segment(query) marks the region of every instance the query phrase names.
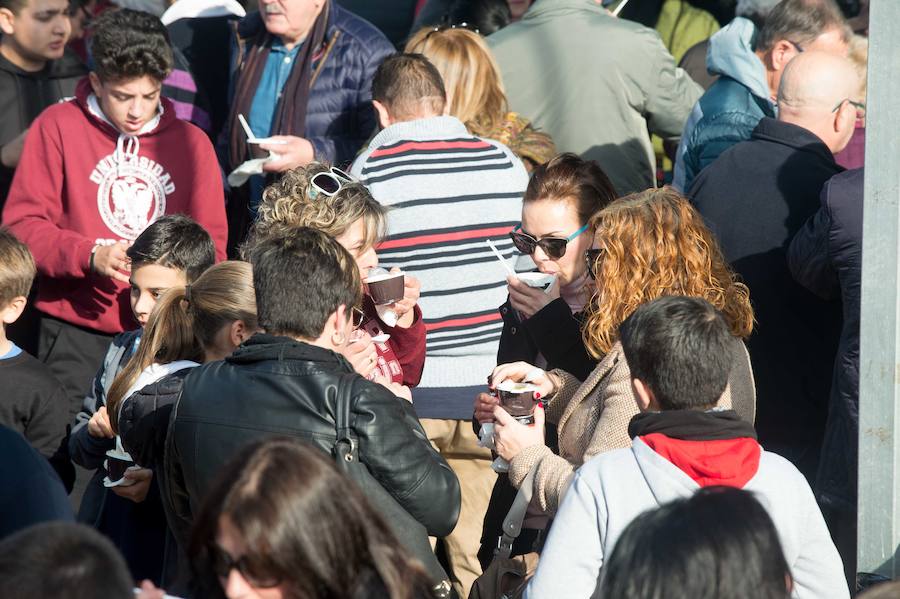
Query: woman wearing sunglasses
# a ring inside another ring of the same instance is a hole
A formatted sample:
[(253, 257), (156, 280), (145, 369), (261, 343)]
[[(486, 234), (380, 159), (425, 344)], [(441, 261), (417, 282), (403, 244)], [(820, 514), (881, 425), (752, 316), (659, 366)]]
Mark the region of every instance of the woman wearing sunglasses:
[[(288, 171), (276, 182), (265, 189), (249, 244), (286, 227), (304, 226), (322, 231), (335, 239), (354, 256), (362, 281), (368, 277), (370, 269), (379, 265), (375, 246), (384, 235), (385, 210), (371, 195), (366, 187), (339, 169), (315, 162)], [(425, 326), (417, 303), (420, 291), (418, 279), (406, 274), (403, 299), (389, 306), (397, 321), (388, 323), (388, 316), (378, 310), (368, 293), (354, 316), (354, 324), (360, 332), (344, 351), (344, 355), (361, 375), (388, 385), (394, 384), (413, 387), (419, 383), (425, 360)], [(391, 337), (383, 342), (373, 342), (373, 338), (386, 333)]]
[[(522, 426), (499, 407), (494, 408), (496, 449), (499, 455), (510, 462), (509, 479), (517, 488), (531, 469), (535, 469), (534, 499), (546, 514), (554, 514), (576, 468), (596, 454), (631, 445), (628, 424), (638, 410), (631, 386), (631, 376), (618, 339), (618, 326), (641, 304), (666, 295), (696, 296), (707, 300), (722, 312), (734, 335), (733, 366), (728, 385), (718, 407), (733, 408), (742, 419), (753, 422), (755, 410), (755, 389), (748, 355), (742, 340), (749, 336), (754, 323), (747, 287), (738, 282), (723, 258), (715, 238), (686, 199), (670, 188), (639, 192), (613, 202), (595, 217), (597, 251), (589, 253), (597, 290), (588, 307), (583, 336), (588, 350), (601, 361), (584, 382), (561, 369), (546, 371), (533, 364), (520, 362), (498, 366), (493, 373), (493, 382), (527, 379), (538, 385), (544, 407), (536, 410), (534, 426)], [(544, 420), (558, 426), (559, 456), (544, 445)]]
[(195, 527), (191, 545), (192, 568), (201, 591), (197, 596), (254, 599), (425, 599), (431, 596), (428, 581), (421, 567), (401, 548), (379, 513), (373, 510), (356, 485), (340, 474), (322, 451), (296, 441), (276, 438), (249, 444), (226, 465), (211, 488)]
[[(594, 233), (590, 218), (615, 199), (615, 191), (607, 176), (595, 162), (584, 160), (573, 154), (562, 154), (535, 169), (523, 199), (522, 222), (510, 234), (517, 250), (532, 257), (540, 272), (556, 276), (556, 282), (547, 290), (533, 288), (513, 277), (508, 278), (509, 299), (500, 309), (504, 322), (497, 359), (498, 364), (520, 361), (539, 365), (543, 368), (565, 370), (583, 381), (596, 365), (596, 359), (588, 353), (581, 336), (584, 309), (594, 290), (587, 273), (584, 252), (593, 246)], [(505, 474), (499, 474), (484, 521), (479, 557), (484, 567), (490, 562), (506, 515), (517, 493)], [(521, 532), (513, 548), (513, 556), (531, 552), (540, 535), (537, 521), (529, 520), (530, 525)], [(480, 422), (493, 422), (493, 411), (499, 400), (485, 392), (475, 399), (475, 419)], [(548, 426), (548, 445), (555, 448), (555, 427)]]

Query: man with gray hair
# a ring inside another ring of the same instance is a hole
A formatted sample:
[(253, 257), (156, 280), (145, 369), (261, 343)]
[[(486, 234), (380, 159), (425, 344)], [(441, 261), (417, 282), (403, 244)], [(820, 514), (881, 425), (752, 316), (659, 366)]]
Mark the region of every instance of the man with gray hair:
[[(776, 116), (775, 98), (784, 69), (791, 59), (805, 51), (814, 50), (845, 56), (850, 33), (842, 13), (833, 0), (783, 0), (769, 12), (761, 29), (750, 19), (742, 17), (736, 18), (711, 38), (706, 60), (708, 70), (720, 77), (697, 102), (685, 125), (677, 152), (673, 186), (680, 191), (687, 192), (698, 173), (732, 145), (747, 140), (760, 118)], [(753, 6), (741, 7), (747, 10), (763, 4), (765, 0), (756, 0)]]
[(723, 254), (749, 287), (758, 326), (747, 342), (757, 386), (757, 429), (762, 446), (791, 460), (811, 480), (815, 477), (827, 409), (831, 375), (840, 328), (840, 303), (821, 300), (793, 280), (787, 266), (786, 248), (797, 231), (819, 207), (819, 194), (825, 182), (844, 169), (835, 163), (833, 154), (844, 148), (852, 135), (857, 117), (859, 77), (849, 59), (810, 50), (794, 58), (784, 71), (778, 94), (778, 119), (762, 118), (749, 139), (727, 150), (698, 176), (691, 190), (690, 198), (720, 242)]

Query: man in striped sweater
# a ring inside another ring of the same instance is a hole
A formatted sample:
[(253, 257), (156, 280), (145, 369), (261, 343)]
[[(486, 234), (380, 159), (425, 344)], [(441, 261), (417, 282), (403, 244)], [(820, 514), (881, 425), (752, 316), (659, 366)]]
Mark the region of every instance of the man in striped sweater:
[(439, 72), (422, 55), (404, 54), (385, 59), (373, 78), (373, 102), (383, 129), (354, 163), (350, 172), (367, 185), (375, 198), (388, 207), (388, 236), (379, 247), (380, 258), (388, 266), (397, 266), (421, 279), (422, 288), (420, 301), (427, 332), (426, 360), (421, 383), (413, 392), (414, 405), (427, 433), (458, 475), (462, 489), (462, 510), (457, 528), (445, 541), (456, 589), (464, 598), (481, 570), (476, 557), (483, 518), (496, 474), (490, 470), (490, 452), (478, 446), (471, 425), (473, 398), (486, 387), (486, 379), (495, 365), (502, 323), (498, 308), (506, 299), (505, 273), (485, 241), (491, 239), (508, 259), (515, 254), (508, 232), (520, 221), (522, 196), (529, 180), (523, 165), (504, 144), (471, 136), (459, 119), (445, 115), (446, 95)]

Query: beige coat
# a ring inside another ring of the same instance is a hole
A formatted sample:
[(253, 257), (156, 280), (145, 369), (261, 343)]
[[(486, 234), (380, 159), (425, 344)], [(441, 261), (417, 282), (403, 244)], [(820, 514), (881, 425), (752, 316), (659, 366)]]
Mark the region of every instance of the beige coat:
[[(632, 417), (639, 412), (632, 389), (630, 372), (620, 343), (616, 343), (583, 384), (566, 371), (556, 370), (551, 372), (561, 382), (556, 392), (544, 400), (546, 420), (558, 426), (560, 456), (556, 455), (545, 445), (529, 447), (518, 454), (510, 464), (509, 479), (517, 489), (531, 468), (536, 468), (532, 505), (551, 515), (555, 513), (576, 469), (593, 456), (610, 450), (632, 446), (627, 429)], [(734, 409), (742, 418), (752, 423), (755, 417), (755, 386), (748, 353), (743, 343), (735, 338), (733, 365), (728, 385), (716, 406)]]

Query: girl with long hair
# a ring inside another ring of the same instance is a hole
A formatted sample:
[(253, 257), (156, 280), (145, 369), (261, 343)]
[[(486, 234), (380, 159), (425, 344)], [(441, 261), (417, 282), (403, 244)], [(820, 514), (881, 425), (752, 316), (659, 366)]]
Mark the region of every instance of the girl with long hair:
[(598, 289), (591, 301), (583, 333), (586, 348), (601, 361), (584, 382), (561, 369), (547, 372), (525, 361), (496, 367), (492, 382), (528, 379), (538, 386), (546, 412), (540, 408), (536, 411), (536, 421), (557, 424), (559, 439), (559, 456), (544, 445), (542, 426), (525, 427), (507, 416), (491, 396), (481, 396), (475, 412), (487, 415), (493, 408), (497, 452), (510, 462), (509, 479), (517, 488), (531, 469), (535, 469), (534, 499), (544, 512), (554, 514), (576, 468), (594, 455), (632, 444), (627, 431), (629, 422), (638, 411), (631, 384), (631, 375), (617, 336), (618, 326), (640, 305), (665, 295), (697, 296), (708, 301), (723, 313), (734, 337), (733, 364), (728, 386), (718, 405), (734, 409), (744, 419), (753, 423), (755, 408), (755, 391), (749, 357), (742, 341), (750, 335), (754, 322), (747, 287), (738, 281), (726, 263), (713, 236), (689, 202), (671, 188), (645, 190), (613, 202), (594, 217), (596, 247), (585, 252), (586, 263)]
[[(166, 476), (158, 476), (163, 465), (165, 441), (172, 410), (187, 374), (199, 364), (223, 359), (258, 330), (251, 266), (245, 262), (227, 261), (211, 266), (190, 285), (170, 289), (159, 301), (151, 314), (136, 352), (114, 380), (106, 397), (111, 426), (121, 440), (121, 446), (141, 468), (154, 474), (150, 491), (158, 504), (161, 495), (165, 519), (179, 549), (185, 548), (189, 523), (176, 517), (166, 499), (169, 492)], [(178, 559), (185, 560), (175, 552), (167, 550), (162, 581), (163, 586), (170, 586), (174, 580)], [(167, 539), (170, 549), (176, 547)]]
[(404, 52), (423, 54), (440, 72), (447, 93), (449, 114), (463, 122), (472, 134), (501, 142), (520, 158), (529, 171), (551, 159), (556, 153), (552, 139), (545, 133), (537, 131), (526, 118), (509, 110), (499, 68), (486, 42), (478, 33), (459, 27), (422, 28), (409, 39)]
[(338, 472), (325, 453), (304, 443), (282, 437), (252, 442), (240, 451), (220, 472), (203, 505), (192, 534), (190, 554), (195, 579), (208, 597), (287, 599), (424, 599), (431, 596), (425, 571), (401, 547), (380, 514), (373, 509), (355, 484)]

